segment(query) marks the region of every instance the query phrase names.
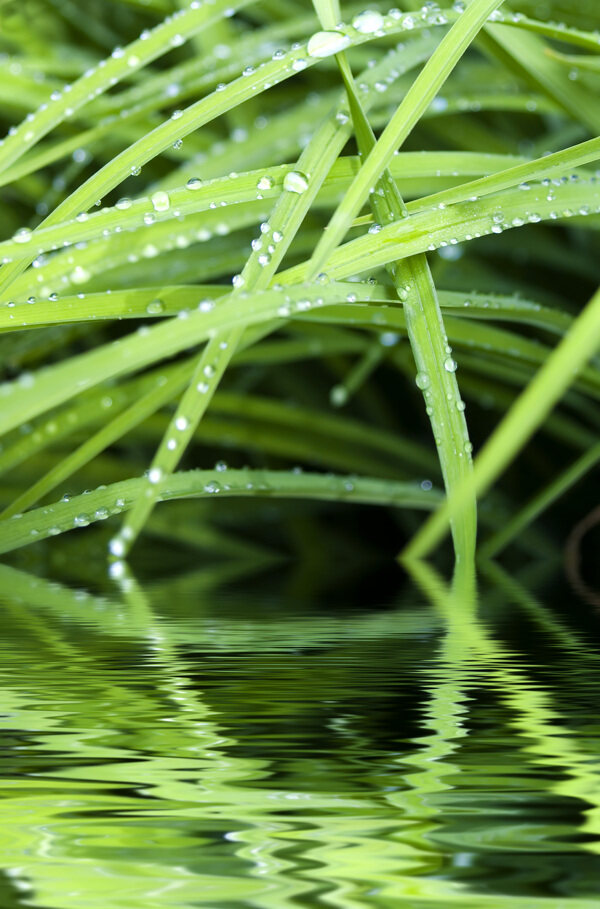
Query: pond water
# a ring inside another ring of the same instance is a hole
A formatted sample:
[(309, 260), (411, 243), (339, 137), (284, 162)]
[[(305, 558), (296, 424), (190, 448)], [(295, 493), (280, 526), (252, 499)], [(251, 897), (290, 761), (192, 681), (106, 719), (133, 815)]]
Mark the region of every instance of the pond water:
[(310, 594), (300, 585), (241, 576), (223, 586), (218, 571), (185, 571), (170, 579), (142, 582), (127, 574), (101, 587), (60, 584), (7, 566), (0, 568), (1, 658), (0, 906), (92, 909), (345, 907), (584, 909), (597, 907), (600, 890), (600, 759), (598, 621), (581, 603), (544, 606), (514, 577), (497, 572), (481, 582), (478, 607), (469, 597), (447, 596), (437, 579), (399, 580), (399, 591), (381, 600), (357, 588), (353, 597)]

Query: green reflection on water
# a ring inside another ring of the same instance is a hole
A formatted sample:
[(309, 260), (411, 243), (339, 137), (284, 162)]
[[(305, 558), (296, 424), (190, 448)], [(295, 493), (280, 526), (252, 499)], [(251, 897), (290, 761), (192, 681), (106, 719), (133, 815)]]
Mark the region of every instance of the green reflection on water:
[[(48, 908), (152, 909), (159, 906), (286, 907), (527, 907), (597, 907), (600, 799), (598, 729), (585, 707), (597, 698), (598, 662), (594, 650), (497, 568), (485, 600), (515, 603), (557, 654), (555, 681), (540, 680), (526, 639), (519, 653), (502, 641), (486, 606), (486, 622), (478, 617), (471, 580), (459, 578), (450, 590), (424, 565), (414, 569), (420, 590), (406, 586), (386, 608), (316, 609), (291, 601), (220, 595), (214, 572), (200, 572), (144, 588), (125, 572), (109, 598), (67, 588), (2, 566), (2, 720), (0, 855), (5, 877), (0, 886), (1, 909), (30, 905)], [(572, 670), (585, 665), (585, 684)]]

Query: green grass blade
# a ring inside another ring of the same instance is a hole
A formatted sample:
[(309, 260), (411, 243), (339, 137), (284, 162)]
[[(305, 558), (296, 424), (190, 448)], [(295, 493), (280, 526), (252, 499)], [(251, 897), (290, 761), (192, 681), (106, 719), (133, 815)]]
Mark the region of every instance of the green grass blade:
[[(166, 478), (159, 488), (158, 496), (161, 501), (184, 498), (275, 497), (312, 499), (429, 510), (440, 503), (440, 493), (432, 489), (425, 491), (419, 485), (361, 477), (244, 469), (240, 470), (229, 470), (225, 473), (212, 470), (200, 470), (178, 473)], [(91, 492), (10, 518), (0, 523), (0, 552), (4, 553), (57, 534), (84, 527), (131, 509), (143, 494), (146, 487), (146, 478), (135, 478), (110, 485)]]
[(575, 321), (571, 331), (552, 353), (485, 444), (475, 461), (472, 483), (457, 493), (451, 503), (446, 503), (423, 527), (402, 553), (402, 558), (407, 560), (425, 557), (446, 533), (451, 511), (459, 512), (467, 502), (473, 487), (478, 495), (483, 494), (501, 473), (543, 421), (552, 408), (572, 382), (574, 377), (588, 359), (596, 353), (600, 345), (600, 290)]

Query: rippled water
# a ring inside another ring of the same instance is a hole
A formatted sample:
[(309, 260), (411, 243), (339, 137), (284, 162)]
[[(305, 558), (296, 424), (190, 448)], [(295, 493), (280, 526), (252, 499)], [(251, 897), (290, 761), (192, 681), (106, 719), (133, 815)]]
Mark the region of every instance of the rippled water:
[(310, 598), (281, 585), (254, 587), (250, 581), (221, 590), (201, 572), (143, 585), (128, 576), (96, 595), (0, 567), (2, 747), (1, 754), (0, 906), (118, 909), (169, 907), (434, 907), (597, 908), (600, 885), (599, 663), (593, 622), (581, 629), (567, 610), (546, 609), (512, 578), (499, 576), (482, 588), (478, 611), (468, 597), (450, 599), (431, 578), (418, 588), (403, 581), (400, 592), (382, 604), (363, 595), (359, 604)]

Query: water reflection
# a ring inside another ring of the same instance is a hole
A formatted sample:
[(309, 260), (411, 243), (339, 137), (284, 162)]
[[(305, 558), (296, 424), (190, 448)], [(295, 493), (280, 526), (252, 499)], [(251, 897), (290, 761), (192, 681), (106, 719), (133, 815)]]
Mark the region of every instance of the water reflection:
[[(600, 791), (598, 729), (593, 712), (600, 679), (597, 654), (587, 638), (548, 611), (513, 578), (490, 566), (481, 597), (485, 621), (478, 617), (471, 578), (458, 578), (450, 589), (425, 565), (415, 569), (416, 586), (405, 585), (392, 603), (333, 609), (292, 600), (253, 596), (250, 580), (240, 595), (219, 593), (220, 576), (208, 570), (142, 586), (125, 570), (108, 597), (71, 588), (5, 566), (0, 568), (2, 627), (2, 724), (0, 849), (4, 878), (0, 883), (1, 907), (148, 909), (159, 906), (288, 907), (507, 907), (591, 909), (597, 905)], [(508, 603), (521, 610), (509, 644), (501, 621)], [(533, 627), (553, 659), (540, 662), (528, 631)]]

